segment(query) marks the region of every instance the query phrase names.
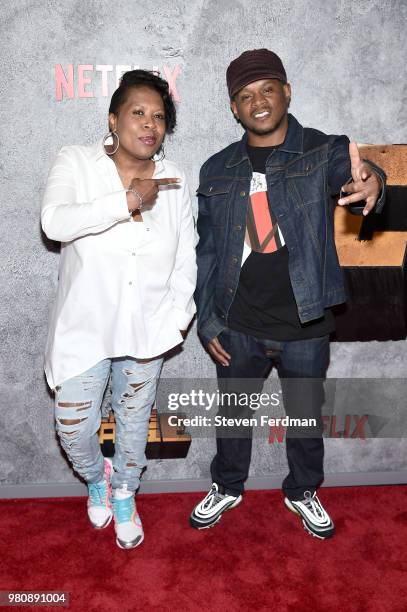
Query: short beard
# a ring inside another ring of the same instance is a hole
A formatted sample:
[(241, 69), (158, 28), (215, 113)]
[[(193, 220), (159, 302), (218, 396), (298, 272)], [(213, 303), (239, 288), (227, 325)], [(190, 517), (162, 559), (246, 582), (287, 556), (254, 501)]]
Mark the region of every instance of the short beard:
[(243, 128), (247, 131), (249, 131), (259, 136), (266, 136), (271, 134), (275, 132), (280, 127), (284, 120), (287, 114), (286, 112), (281, 118), (279, 122), (273, 127), (271, 128), (265, 128), (261, 129), (250, 127), (249, 129), (244, 123), (240, 122)]

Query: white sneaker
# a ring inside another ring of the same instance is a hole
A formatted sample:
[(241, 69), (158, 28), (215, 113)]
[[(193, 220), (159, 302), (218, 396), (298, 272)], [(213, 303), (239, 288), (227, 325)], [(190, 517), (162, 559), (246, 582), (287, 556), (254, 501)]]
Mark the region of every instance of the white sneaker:
[(294, 501), (290, 500), (286, 497), (284, 501), (288, 509), (301, 517), (303, 525), (306, 531), (317, 538), (324, 539), (330, 538), (334, 535), (335, 531), (334, 525), (332, 520), (327, 512), (323, 507), (315, 492), (305, 491), (303, 500)]
[(111, 476), (113, 468), (111, 460), (107, 458), (104, 458), (104, 478), (98, 483), (92, 484), (88, 484), (88, 489), (89, 495), (87, 505), (87, 510), (89, 519), (93, 527), (97, 529), (102, 529), (108, 526), (112, 519), (113, 514), (111, 502)]
[(127, 490), (126, 484), (123, 488), (115, 490), (112, 500), (113, 504), (113, 510), (115, 522), (116, 542), (119, 547), (125, 549), (130, 549), (135, 547), (142, 543), (144, 536), (141, 520), (138, 514), (135, 503), (134, 492)]
[(193, 528), (200, 529), (210, 528), (220, 521), (221, 517), (224, 512), (236, 507), (243, 500), (241, 495), (235, 496), (225, 493), (224, 488), (215, 483), (213, 483), (211, 488), (207, 495), (196, 505), (190, 517), (190, 524)]

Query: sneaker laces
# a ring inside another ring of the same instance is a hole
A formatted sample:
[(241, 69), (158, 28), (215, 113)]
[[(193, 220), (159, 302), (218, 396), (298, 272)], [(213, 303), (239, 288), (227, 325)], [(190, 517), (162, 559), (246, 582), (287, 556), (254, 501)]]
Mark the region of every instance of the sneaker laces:
[(224, 500), (225, 496), (218, 491), (217, 487), (214, 484), (206, 497), (203, 501), (202, 503), (202, 507), (204, 510), (208, 510), (215, 505)]
[(96, 506), (103, 506), (106, 504), (108, 492), (108, 486), (105, 480), (104, 480), (99, 483), (92, 483), (88, 484), (88, 488), (90, 504)]
[(134, 496), (130, 495), (129, 497), (123, 499), (119, 499), (113, 498), (113, 505), (115, 518), (118, 523), (122, 523), (131, 521), (132, 516), (135, 509), (135, 505)]
[(304, 500), (301, 500), (301, 502), (312, 514), (318, 518), (322, 519), (326, 516), (324, 512), (315, 493), (313, 494), (309, 491), (304, 491)]

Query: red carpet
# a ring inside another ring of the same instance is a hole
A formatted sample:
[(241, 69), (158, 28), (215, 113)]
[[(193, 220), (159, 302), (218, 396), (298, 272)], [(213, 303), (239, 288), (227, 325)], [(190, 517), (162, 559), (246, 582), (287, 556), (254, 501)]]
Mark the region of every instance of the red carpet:
[(0, 559), (0, 590), (69, 591), (71, 599), (70, 610), (94, 611), (156, 611), (274, 610), (278, 612), (382, 612), (407, 612), (407, 486), (376, 486), (322, 489), (321, 497), (335, 521), (338, 534), (331, 540), (321, 541), (306, 534), (298, 518), (283, 507), (281, 493), (277, 491), (248, 492), (240, 506), (226, 514), (215, 528), (198, 532), (189, 527), (188, 515), (202, 494), (183, 494), (139, 495), (138, 508), (145, 528), (145, 542), (131, 552), (121, 550), (115, 545), (113, 525), (102, 531), (93, 531), (87, 521), (84, 498), (24, 500), (3, 500), (0, 504), (0, 539), (2, 551)]

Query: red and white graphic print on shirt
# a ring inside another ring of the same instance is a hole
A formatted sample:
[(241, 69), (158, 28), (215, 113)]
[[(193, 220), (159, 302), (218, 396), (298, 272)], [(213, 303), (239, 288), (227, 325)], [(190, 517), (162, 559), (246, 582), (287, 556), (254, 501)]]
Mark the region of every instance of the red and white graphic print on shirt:
[(285, 245), (284, 237), (269, 206), (268, 201), (266, 177), (264, 173), (253, 172), (250, 188), (250, 198), (247, 219), (245, 242), (242, 260), (242, 266), (252, 250), (261, 253), (270, 253), (274, 252)]

